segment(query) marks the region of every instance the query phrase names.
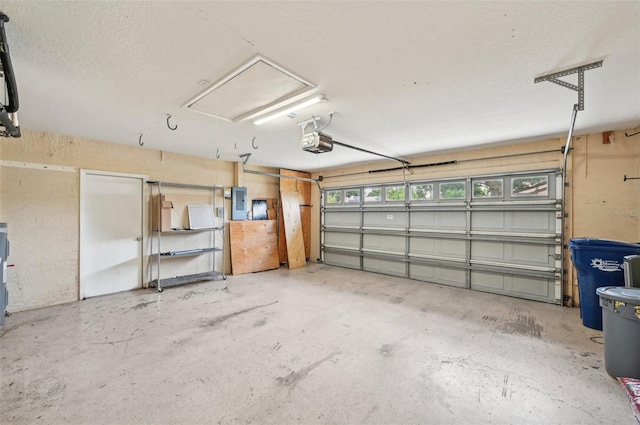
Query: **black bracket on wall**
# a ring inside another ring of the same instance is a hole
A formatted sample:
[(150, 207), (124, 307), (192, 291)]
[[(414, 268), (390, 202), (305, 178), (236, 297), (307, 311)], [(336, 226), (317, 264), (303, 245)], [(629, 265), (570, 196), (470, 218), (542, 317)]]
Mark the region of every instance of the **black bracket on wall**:
[(631, 134), (629, 134), (625, 132), (625, 136), (628, 137), (632, 137), (636, 135), (640, 134), (640, 131), (636, 132)]

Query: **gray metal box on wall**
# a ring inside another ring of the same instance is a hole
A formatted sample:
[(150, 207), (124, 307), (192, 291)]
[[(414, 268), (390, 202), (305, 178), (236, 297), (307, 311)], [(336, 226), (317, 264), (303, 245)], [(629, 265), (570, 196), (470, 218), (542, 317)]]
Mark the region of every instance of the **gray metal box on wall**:
[(246, 187), (232, 187), (232, 220), (247, 220), (247, 210), (248, 206), (247, 189)]
[(3, 326), (6, 313), (6, 308), (8, 304), (8, 292), (6, 286), (7, 275), (6, 271), (7, 267), (7, 258), (9, 255), (9, 245), (7, 227), (7, 223), (0, 223), (0, 326)]

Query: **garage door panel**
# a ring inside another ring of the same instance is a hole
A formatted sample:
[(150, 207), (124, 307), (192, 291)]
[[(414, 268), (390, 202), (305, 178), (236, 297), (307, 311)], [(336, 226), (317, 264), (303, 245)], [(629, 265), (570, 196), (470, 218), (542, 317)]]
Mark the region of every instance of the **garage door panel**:
[(385, 274), (399, 276), (403, 277), (406, 276), (406, 264), (403, 262), (399, 262), (391, 260), (387, 260), (378, 258), (369, 258), (365, 257), (363, 260), (363, 270)]
[(554, 281), (550, 279), (521, 276), (508, 275), (508, 274), (473, 271), (471, 273), (471, 288), (476, 290), (514, 296), (522, 298), (548, 302), (554, 302)]
[(337, 247), (344, 247), (359, 250), (360, 246), (360, 235), (357, 233), (352, 233), (330, 232), (325, 232), (324, 244), (328, 246)]
[(347, 253), (340, 253), (328, 251), (324, 255), (325, 263), (331, 265), (356, 269), (360, 269), (360, 259), (359, 255), (351, 255)]
[(510, 288), (512, 292), (519, 293), (525, 295), (538, 296), (540, 297), (553, 299), (554, 288), (553, 281), (549, 279), (539, 279), (516, 276), (511, 276), (511, 286)]
[(505, 256), (504, 249), (504, 244), (500, 242), (482, 241), (471, 241), (471, 260), (485, 260), (489, 261), (504, 260)]
[(364, 213), (363, 220), (363, 227), (372, 228), (396, 228), (403, 229), (407, 227), (407, 213), (403, 211), (395, 211), (391, 212), (379, 211), (368, 211)]
[(440, 230), (466, 230), (466, 211), (413, 211), (411, 214), (411, 229)]
[(444, 284), (449, 286), (462, 287), (466, 287), (466, 274), (465, 270), (461, 269), (448, 268), (436, 266), (414, 264), (410, 264), (410, 268), (409, 277), (413, 279), (435, 283)]
[(499, 230), (502, 231), (506, 229), (505, 220), (505, 212), (495, 211), (472, 211), (471, 229), (474, 230), (495, 231)]
[(510, 243), (509, 245), (511, 252), (511, 261), (520, 264), (528, 264), (553, 267), (555, 266), (555, 256), (554, 258), (555, 247), (547, 245), (539, 245), (519, 243)]
[(526, 266), (551, 268), (555, 267), (554, 246), (539, 244), (531, 244), (511, 242), (489, 241), (471, 241), (471, 261), (486, 261), (502, 263), (508, 266)]
[(517, 211), (511, 213), (512, 223), (511, 228), (507, 230), (538, 233), (555, 233), (555, 212), (549, 211)]
[(334, 226), (360, 227), (360, 212), (334, 211), (326, 211), (324, 219), (324, 224), (329, 227)]
[(406, 240), (404, 236), (379, 235), (371, 234), (365, 234), (363, 237), (363, 250), (377, 251), (382, 252), (390, 252), (397, 253), (401, 255), (404, 255), (406, 247)]
[(409, 255), (444, 257), (463, 259), (466, 257), (466, 245), (467, 241), (462, 239), (430, 238), (426, 237), (411, 237), (410, 242)]
[(436, 229), (436, 211), (414, 211), (410, 213), (411, 221), (411, 228), (422, 229)]
[(438, 227), (447, 229), (466, 230), (466, 225), (467, 219), (465, 211), (445, 211), (439, 212), (436, 216), (436, 220)]
[(543, 234), (555, 234), (556, 224), (555, 211), (472, 211), (471, 229), (474, 231), (484, 231), (524, 233)]
[(506, 287), (505, 280), (505, 275), (495, 273), (475, 272), (471, 271), (471, 288), (475, 289), (494, 290), (505, 291)]

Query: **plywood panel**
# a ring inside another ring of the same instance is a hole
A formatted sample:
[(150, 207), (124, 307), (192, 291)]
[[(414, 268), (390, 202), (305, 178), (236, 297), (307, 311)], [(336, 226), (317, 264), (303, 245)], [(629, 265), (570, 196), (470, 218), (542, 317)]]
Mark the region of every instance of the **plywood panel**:
[[(289, 193), (298, 193), (297, 186), (297, 180), (290, 178), (280, 178), (280, 191), (284, 190)], [(296, 171), (284, 169), (280, 169), (280, 174), (287, 176), (297, 177), (298, 172)]]
[[(302, 230), (306, 259), (310, 258), (311, 246), (311, 182), (287, 178), (280, 178), (280, 190), (288, 192), (296, 195), (299, 203), (302, 223)], [(312, 178), (310, 173), (284, 169), (280, 169), (280, 174), (283, 175), (301, 178)]]
[(275, 198), (268, 198), (267, 200), (266, 198), (267, 204), (267, 215), (269, 220), (277, 220), (277, 216), (278, 200)]
[(282, 265), (288, 261), (287, 255), (287, 250), (286, 237), (284, 223), (284, 217), (282, 208), (282, 204), (281, 200), (278, 204), (278, 244), (279, 260)]
[[(298, 195), (301, 211), (303, 235), (305, 248), (305, 255), (308, 260), (310, 258), (311, 246), (311, 209), (312, 205), (311, 198), (311, 182), (298, 180), (297, 183)], [(310, 173), (298, 172), (298, 177), (307, 178), (311, 178)]]
[(300, 268), (306, 266), (306, 262), (304, 246), (304, 241), (301, 222), (300, 210), (297, 197), (296, 195), (285, 191), (281, 191), (281, 195), (284, 223), (285, 234), (287, 246), (287, 250), (288, 264), (290, 269)]
[[(299, 200), (301, 205), (311, 205), (311, 182), (298, 180), (297, 185), (299, 196)], [(298, 177), (305, 178), (311, 178), (311, 174), (303, 172), (298, 172)]]
[(266, 270), (275, 269), (279, 267), (276, 232), (276, 220), (261, 220), (251, 221), (247, 220), (245, 221), (233, 221), (229, 222), (231, 252), (232, 272), (235, 275)]
[(302, 206), (304, 207), (300, 207), (301, 221), (303, 236), (305, 254), (305, 258), (308, 259), (310, 258), (311, 244), (310, 232), (311, 226), (311, 208), (307, 206)]

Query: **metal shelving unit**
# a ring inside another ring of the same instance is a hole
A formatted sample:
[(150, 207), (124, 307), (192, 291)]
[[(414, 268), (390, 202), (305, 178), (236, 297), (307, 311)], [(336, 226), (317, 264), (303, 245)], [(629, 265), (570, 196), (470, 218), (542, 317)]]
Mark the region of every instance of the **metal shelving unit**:
[[(152, 252), (150, 256), (151, 261), (150, 270), (149, 285), (162, 292), (164, 287), (168, 287), (190, 283), (220, 279), (228, 279), (224, 273), (225, 265), (224, 242), (224, 217), (220, 217), (219, 226), (194, 229), (174, 229), (166, 231), (154, 230), (154, 228), (160, 228), (159, 224), (161, 220), (161, 209), (157, 207), (157, 214), (152, 214), (150, 222), (150, 230), (152, 238)], [(160, 276), (162, 262), (181, 258), (198, 256), (210, 254), (211, 258), (212, 269), (205, 272), (162, 278)], [(150, 195), (153, 203), (154, 195), (162, 195), (165, 188), (177, 189), (198, 190), (210, 192), (211, 196), (212, 213), (215, 214), (216, 208), (216, 194), (224, 200), (224, 188), (219, 186), (207, 186), (154, 181), (147, 181), (151, 188)], [(196, 233), (210, 233), (209, 246), (173, 251), (162, 251), (162, 242), (164, 237), (179, 237), (179, 235), (195, 234)], [(216, 255), (221, 255), (221, 270), (216, 270)]]

